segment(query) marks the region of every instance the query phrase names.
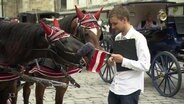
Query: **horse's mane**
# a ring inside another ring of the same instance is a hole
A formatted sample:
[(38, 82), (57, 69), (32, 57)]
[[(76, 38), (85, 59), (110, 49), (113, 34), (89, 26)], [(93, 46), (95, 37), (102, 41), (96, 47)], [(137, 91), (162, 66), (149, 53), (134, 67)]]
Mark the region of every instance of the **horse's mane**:
[(69, 15), (65, 17), (59, 21), (61, 28), (67, 32), (68, 33), (72, 33), (70, 32), (74, 30), (70, 30), (73, 29), (71, 27), (72, 21), (76, 18), (77, 18), (76, 14), (72, 14), (70, 15)]
[(0, 54), (3, 55), (6, 61), (10, 61), (17, 60), (17, 58), (23, 57), (30, 52), (33, 47), (34, 47), (35, 43), (36, 40), (41, 38), (38, 37), (42, 36), (39, 34), (44, 34), (44, 33), (41, 28), (37, 24), (19, 23), (15, 23), (1, 22), (0, 25), (0, 47), (1, 49)]

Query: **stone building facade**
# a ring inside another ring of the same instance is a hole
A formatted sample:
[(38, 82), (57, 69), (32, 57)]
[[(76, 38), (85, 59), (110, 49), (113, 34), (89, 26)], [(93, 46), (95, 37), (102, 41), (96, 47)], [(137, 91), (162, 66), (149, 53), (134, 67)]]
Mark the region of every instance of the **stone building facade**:
[[(94, 11), (94, 9), (98, 10), (101, 6), (102, 5), (106, 5), (107, 9), (108, 9), (113, 7), (114, 3), (117, 4), (136, 1), (156, 1), (154, 0), (97, 0), (99, 2), (96, 2), (96, 0), (4, 0), (0, 0), (0, 15), (1, 13), (0, 17), (16, 17), (18, 13), (22, 12), (31, 11), (53, 11), (60, 12), (74, 10), (74, 5), (80, 6), (80, 8), (90, 9), (87, 11)], [(180, 2), (184, 2), (184, 0), (157, 0), (160, 1), (171, 1)], [(103, 11), (105, 9), (104, 7)]]
[(3, 17), (16, 17), (18, 13), (22, 12), (31, 11), (56, 11), (55, 8), (56, 10), (55, 4), (58, 2), (55, 2), (59, 0), (3, 0)]

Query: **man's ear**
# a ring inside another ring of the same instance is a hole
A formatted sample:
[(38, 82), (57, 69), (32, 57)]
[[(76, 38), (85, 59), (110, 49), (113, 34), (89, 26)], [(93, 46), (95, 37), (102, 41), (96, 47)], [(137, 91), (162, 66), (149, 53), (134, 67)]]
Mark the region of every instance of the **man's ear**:
[(122, 20), (127, 21), (127, 18), (125, 17), (123, 17)]
[(127, 22), (128, 22), (128, 20), (125, 16), (124, 18), (123, 16), (122, 21)]
[(124, 16), (122, 19), (120, 19), (121, 22), (125, 22), (126, 20)]

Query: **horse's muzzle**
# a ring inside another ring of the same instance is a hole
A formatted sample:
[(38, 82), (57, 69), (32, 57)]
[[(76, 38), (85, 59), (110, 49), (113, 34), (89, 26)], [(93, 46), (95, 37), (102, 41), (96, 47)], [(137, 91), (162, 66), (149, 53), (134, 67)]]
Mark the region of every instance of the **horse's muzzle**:
[(91, 43), (89, 42), (87, 43), (78, 50), (77, 53), (78, 54), (82, 57), (88, 56), (86, 57), (90, 58), (88, 57), (91, 56), (95, 49), (94, 45)]
[(95, 48), (93, 44), (89, 42), (87, 43), (77, 51), (77, 54), (81, 56), (82, 58), (83, 56), (83, 63), (85, 67), (88, 63), (89, 64), (90, 61), (92, 57), (95, 50)]

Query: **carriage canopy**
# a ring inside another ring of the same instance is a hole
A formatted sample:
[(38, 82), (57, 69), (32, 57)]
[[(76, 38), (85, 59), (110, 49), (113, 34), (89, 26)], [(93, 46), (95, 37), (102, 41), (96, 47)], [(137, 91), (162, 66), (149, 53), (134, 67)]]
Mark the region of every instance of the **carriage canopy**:
[(20, 21), (21, 22), (37, 23), (40, 19), (45, 18), (54, 18), (52, 17), (59, 18), (60, 16), (60, 14), (56, 12), (45, 12), (41, 11), (43, 12), (23, 12), (18, 14), (18, 18)]

